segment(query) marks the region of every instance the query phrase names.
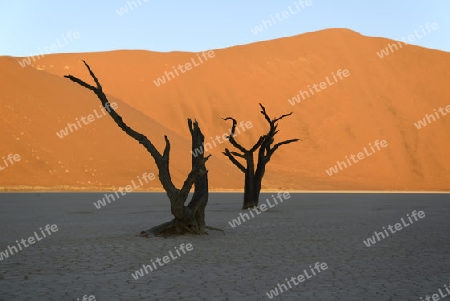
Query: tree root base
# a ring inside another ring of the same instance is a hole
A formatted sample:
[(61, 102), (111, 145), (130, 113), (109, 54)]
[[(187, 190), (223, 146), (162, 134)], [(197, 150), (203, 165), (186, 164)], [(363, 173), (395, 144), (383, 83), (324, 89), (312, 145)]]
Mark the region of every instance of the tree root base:
[(178, 221), (174, 219), (174, 220), (162, 224), (140, 232), (140, 236), (145, 237), (153, 236), (158, 237), (170, 237), (186, 235), (209, 235), (205, 230), (206, 229), (217, 231), (221, 231), (225, 236), (224, 230), (217, 228), (209, 226), (199, 227), (194, 227), (193, 225), (183, 222)]
[(205, 227), (199, 227), (191, 223), (181, 221), (174, 219), (172, 221), (164, 223), (158, 226), (156, 226), (144, 231), (141, 231), (140, 235), (144, 237), (148, 237), (151, 235), (158, 237), (169, 237), (187, 235), (207, 235), (209, 234), (205, 231)]
[(242, 208), (242, 210), (251, 209), (257, 208), (258, 206), (258, 204), (245, 204)]
[(225, 236), (225, 234), (224, 230), (220, 229), (221, 228), (217, 228), (210, 226), (205, 226), (205, 228), (210, 230), (219, 231), (223, 233)]

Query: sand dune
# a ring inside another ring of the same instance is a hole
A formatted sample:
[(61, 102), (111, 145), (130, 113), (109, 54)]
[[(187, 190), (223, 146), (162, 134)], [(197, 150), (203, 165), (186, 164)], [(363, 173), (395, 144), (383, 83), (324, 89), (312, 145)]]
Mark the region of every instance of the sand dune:
[[(17, 63), (21, 58), (1, 57), (0, 64), (2, 68), (0, 102), (3, 112), (0, 154), (19, 153), (24, 160), (2, 171), (0, 185), (10, 189), (20, 187), (42, 187), (50, 189), (60, 186), (92, 190), (127, 184), (145, 171), (157, 173), (153, 160), (141, 146), (122, 133), (107, 115), (62, 139), (54, 134), (67, 124), (98, 109), (99, 102), (94, 94), (61, 77), (68, 73), (89, 81), (82, 59), (90, 64), (112, 101), (117, 102), (121, 114), (134, 126), (146, 134), (162, 149), (163, 135), (167, 134), (172, 142), (172, 171), (177, 183), (181, 183), (189, 167), (190, 144), (186, 121), (189, 116), (199, 121), (207, 142), (217, 135), (225, 134), (229, 126), (221, 117), (232, 116), (241, 121), (252, 121), (253, 127), (237, 137), (245, 145), (251, 145), (268, 127), (259, 112), (258, 103), (263, 103), (273, 117), (292, 111), (293, 115), (280, 123), (279, 139), (300, 138), (304, 141), (280, 148), (269, 164), (263, 184), (264, 189), (312, 190), (449, 190), (450, 162), (448, 155), (450, 117), (443, 117), (418, 130), (413, 124), (436, 109), (450, 105), (450, 91), (444, 87), (450, 79), (450, 74), (444, 67), (450, 63), (450, 53), (405, 45), (382, 59), (376, 54), (393, 40), (366, 37), (347, 29), (331, 29), (296, 36), (213, 51), (214, 56), (200, 62), (196, 53), (177, 52), (159, 53), (144, 51), (119, 51), (95, 53), (48, 55), (23, 68)], [(230, 144), (224, 143), (212, 148), (213, 157), (209, 163), (212, 190), (242, 189), (243, 176), (220, 152)], [(324, 171), (351, 156), (377, 140), (387, 140), (388, 146), (331, 176)], [(288, 102), (300, 92), (327, 80), (327, 87), (292, 105)], [(153, 82), (168, 72), (174, 72), (174, 78), (158, 86)], [(190, 63), (195, 66), (176, 75), (173, 67)], [(347, 77), (335, 77), (339, 69), (348, 70)], [(159, 182), (155, 181), (147, 187), (160, 188)]]
[[(131, 139), (117, 127), (110, 117), (102, 115), (99, 101), (92, 92), (78, 86), (66, 79), (30, 68), (21, 68), (12, 58), (0, 58), (0, 64), (10, 72), (1, 74), (1, 81), (7, 88), (2, 89), (2, 102), (3, 124), (1, 154), (16, 153), (21, 156), (21, 161), (2, 170), (2, 186), (9, 188), (27, 189), (34, 187), (41, 189), (71, 189), (69, 190), (111, 188), (128, 185), (133, 179), (138, 184), (138, 177), (147, 172), (158, 174), (152, 158), (141, 145)], [(111, 97), (110, 101), (117, 103), (118, 111), (129, 125), (147, 135), (162, 152), (164, 145), (164, 133), (170, 138), (172, 149), (172, 176), (177, 184), (181, 185), (189, 169), (190, 159), (190, 143), (186, 118), (179, 123), (185, 126), (184, 138), (131, 107), (117, 98)], [(237, 174), (235, 168), (224, 166), (215, 158), (211, 158), (209, 167), (216, 171), (221, 169), (224, 173)], [(77, 125), (77, 118), (82, 126), (62, 138), (58, 138), (57, 132), (66, 127), (68, 122)], [(95, 120), (85, 125), (80, 119), (91, 114), (95, 115)], [(160, 181), (156, 180), (142, 188), (160, 188)], [(233, 189), (233, 182), (217, 181), (223, 183), (223, 188)], [(215, 181), (220, 174), (211, 172), (211, 177)]]

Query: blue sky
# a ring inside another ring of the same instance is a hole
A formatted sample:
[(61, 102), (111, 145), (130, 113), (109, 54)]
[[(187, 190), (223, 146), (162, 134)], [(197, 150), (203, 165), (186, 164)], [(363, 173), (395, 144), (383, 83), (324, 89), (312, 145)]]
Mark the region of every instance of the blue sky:
[[(438, 28), (412, 43), (425, 47), (450, 51), (450, 0), (311, 0), (311, 5), (302, 7), (298, 0), (226, 0), (222, 1), (192, 0), (188, 1), (176, 0), (112, 0), (108, 1), (82, 0), (72, 1), (50, 0), (0, 0), (0, 55), (27, 56), (39, 53), (43, 47), (49, 46), (58, 40), (64, 45), (53, 52), (86, 52), (122, 49), (141, 49), (164, 52), (171, 51), (198, 51), (221, 48), (300, 34), (307, 32), (339, 27), (348, 28), (369, 36), (380, 36), (396, 39), (410, 35), (424, 27), (427, 22), (438, 24)], [(290, 13), (284, 18), (255, 35), (251, 29), (278, 13), (289, 10), (289, 6), (295, 14)], [(67, 43), (62, 42), (69, 32), (79, 32), (79, 38)], [(117, 12), (122, 7), (127, 7), (129, 11), (120, 16)], [(130, 2), (136, 2), (136, 7)]]

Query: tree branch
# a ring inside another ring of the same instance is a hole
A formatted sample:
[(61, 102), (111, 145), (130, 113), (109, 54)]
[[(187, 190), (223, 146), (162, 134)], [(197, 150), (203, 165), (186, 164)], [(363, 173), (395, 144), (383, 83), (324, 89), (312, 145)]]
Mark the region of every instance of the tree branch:
[(255, 144), (249, 151), (251, 153), (255, 152), (263, 143), (265, 140), (267, 136), (265, 134), (264, 136), (260, 136), (259, 140)]
[(259, 104), (261, 108), (261, 114), (263, 114), (263, 115), (270, 125), (272, 125), (271, 119), (266, 112), (266, 110), (264, 106), (260, 103)]
[(204, 166), (205, 162), (209, 159), (211, 155), (206, 156), (208, 157), (203, 158), (199, 161), (197, 161), (195, 165), (192, 169), (187, 178), (184, 182), (182, 187), (180, 191), (181, 198), (185, 200), (186, 200), (187, 196), (191, 189), (197, 178), (198, 177), (206, 174), (207, 172), (206, 168)]
[[(206, 171), (204, 174), (197, 176), (194, 183), (195, 187), (193, 196), (187, 207), (189, 208), (194, 215), (200, 214), (200, 215), (204, 216), (204, 209), (208, 201), (208, 179)], [(204, 137), (196, 120), (193, 123), (191, 119), (188, 119), (188, 125), (192, 138), (192, 150), (194, 154), (196, 148), (204, 143)], [(205, 163), (211, 155), (204, 157), (204, 152), (196, 156), (192, 155), (192, 170), (200, 169), (198, 165), (205, 170), (206, 170)]]
[(303, 141), (300, 139), (291, 139), (289, 140), (283, 141), (276, 144), (270, 149), (269, 148), (268, 155), (272, 156), (271, 155), (282, 145), (284, 145), (299, 141)]
[(292, 115), (293, 112), (289, 112), (291, 113), (285, 114), (277, 118), (274, 118), (272, 122), (275, 123), (280, 120), (291, 115)]
[(246, 168), (232, 155), (228, 149), (224, 149), (226, 150), (222, 153), (229, 158), (231, 162), (235, 165), (244, 173), (246, 172)]
[(245, 155), (243, 154), (241, 154), (237, 152), (231, 152), (232, 155), (235, 156), (243, 158), (245, 158)]
[(170, 198), (177, 194), (178, 190), (174, 185), (171, 179), (168, 164), (169, 159), (170, 143), (166, 135), (165, 137), (166, 145), (163, 156), (159, 152), (149, 139), (144, 135), (134, 130), (125, 123), (122, 118), (112, 107), (109, 101), (103, 91), (99, 81), (87, 63), (83, 61), (95, 83), (96, 83), (97, 87), (90, 85), (78, 78), (71, 75), (65, 75), (64, 77), (94, 92), (102, 103), (102, 105), (116, 123), (124, 132), (144, 146), (152, 156), (159, 170), (159, 178), (169, 197)]
[(233, 123), (232, 128), (231, 134), (226, 137), (229, 138), (230, 143), (242, 152), (245, 153), (249, 152), (248, 151), (236, 141), (234, 137), (235, 135), (235, 131), (237, 123), (237, 122), (234, 118), (230, 117), (229, 117), (222, 119), (224, 120), (232, 120)]

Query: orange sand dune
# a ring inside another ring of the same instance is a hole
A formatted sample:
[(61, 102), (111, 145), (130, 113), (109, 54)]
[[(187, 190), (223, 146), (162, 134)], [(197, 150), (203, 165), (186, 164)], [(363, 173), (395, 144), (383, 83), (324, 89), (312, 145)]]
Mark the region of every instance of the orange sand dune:
[[(108, 115), (102, 115), (99, 101), (92, 92), (80, 87), (66, 79), (30, 68), (21, 68), (14, 59), (1, 57), (0, 64), (7, 73), (2, 73), (0, 80), (3, 86), (1, 98), (2, 125), (0, 155), (6, 157), (9, 153), (21, 155), (21, 160), (1, 170), (1, 186), (5, 189), (28, 189), (32, 188), (50, 190), (87, 190), (110, 189), (130, 185), (132, 180), (140, 186), (138, 177), (142, 177), (143, 173), (154, 173), (157, 177), (157, 170), (152, 158), (143, 147), (120, 130)], [(150, 138), (162, 153), (164, 146), (164, 133), (168, 136), (171, 142), (171, 171), (176, 184), (181, 186), (190, 168), (190, 143), (186, 117), (178, 122), (185, 126), (184, 138), (163, 126), (116, 98), (110, 96), (110, 101), (117, 103), (118, 111), (127, 123)], [(235, 179), (239, 172), (230, 166), (226, 166), (216, 158), (211, 158), (209, 162), (211, 180), (221, 184), (221, 188), (232, 189), (240, 183), (236, 180), (223, 181), (224, 175), (231, 175), (231, 179)], [(95, 116), (95, 120), (81, 127), (61, 139), (56, 134), (69, 123), (73, 123), (91, 114)], [(161, 187), (157, 178), (141, 187), (145, 189), (155, 189)]]
[[(0, 172), (2, 181), (0, 185), (5, 187), (34, 186), (53, 187), (57, 185), (95, 189), (127, 184), (145, 170), (156, 173), (156, 167), (143, 148), (120, 131), (109, 117), (102, 118), (60, 140), (55, 132), (74, 120), (93, 111), (99, 103), (94, 94), (63, 78), (67, 73), (90, 81), (81, 59), (86, 60), (99, 78), (105, 91), (116, 102), (123, 117), (148, 136), (162, 149), (163, 135), (167, 134), (172, 142), (172, 170), (177, 183), (181, 183), (189, 167), (190, 144), (186, 118), (190, 117), (198, 119), (208, 143), (217, 135), (222, 136), (231, 125), (220, 119), (231, 115), (239, 121), (251, 121), (254, 126), (238, 136), (237, 140), (248, 146), (267, 130), (267, 124), (259, 112), (258, 103), (263, 103), (272, 117), (293, 111), (293, 115), (280, 122), (278, 139), (303, 138), (302, 142), (281, 147), (269, 164), (262, 186), (266, 189), (305, 190), (449, 190), (450, 162), (448, 155), (450, 117), (444, 116), (419, 130), (413, 124), (440, 107), (450, 106), (450, 91), (444, 87), (450, 79), (450, 73), (445, 69), (450, 63), (449, 53), (407, 45), (380, 59), (377, 53), (393, 40), (366, 37), (347, 29), (330, 29), (296, 36), (213, 51), (202, 63), (196, 53), (177, 52), (159, 53), (144, 51), (120, 51), (93, 53), (48, 55), (33, 62), (31, 67), (21, 68), (18, 63), (19, 58), (1, 58), (2, 74), (1, 104), (3, 125), (1, 155), (16, 151), (28, 160)], [(208, 164), (212, 189), (243, 189), (243, 176), (220, 152), (230, 144), (224, 143), (210, 149), (213, 156)], [(388, 145), (331, 176), (324, 171), (360, 152), (377, 140), (386, 140)], [(288, 101), (302, 91), (326, 81), (327, 76), (331, 83), (292, 106)], [(166, 72), (174, 72), (174, 78), (158, 87), (154, 82)], [(194, 62), (198, 65), (176, 76), (173, 67)], [(347, 77), (334, 77), (339, 69), (346, 70)], [(161, 187), (156, 179), (151, 187)]]

